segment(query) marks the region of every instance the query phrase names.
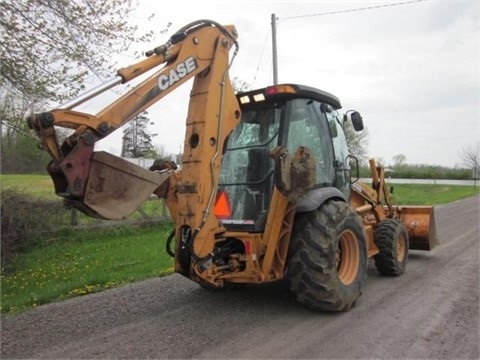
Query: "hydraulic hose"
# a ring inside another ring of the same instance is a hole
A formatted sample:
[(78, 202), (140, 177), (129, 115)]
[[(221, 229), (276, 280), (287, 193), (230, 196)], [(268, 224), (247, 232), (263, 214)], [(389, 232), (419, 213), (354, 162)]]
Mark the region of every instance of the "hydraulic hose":
[(171, 250), (171, 244), (175, 236), (175, 228), (170, 234), (167, 239), (166, 244), (166, 250), (167, 254), (173, 258), (175, 257), (175, 253)]

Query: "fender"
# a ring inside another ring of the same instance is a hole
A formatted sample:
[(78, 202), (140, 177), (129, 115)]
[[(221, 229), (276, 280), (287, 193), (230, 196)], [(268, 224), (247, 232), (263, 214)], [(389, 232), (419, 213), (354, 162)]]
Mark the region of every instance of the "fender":
[(315, 189), (309, 192), (303, 197), (297, 201), (296, 206), (296, 213), (309, 212), (321, 207), (319, 206), (327, 200), (332, 199), (348, 202), (347, 198), (345, 196), (341, 191), (334, 187), (326, 187), (322, 188)]

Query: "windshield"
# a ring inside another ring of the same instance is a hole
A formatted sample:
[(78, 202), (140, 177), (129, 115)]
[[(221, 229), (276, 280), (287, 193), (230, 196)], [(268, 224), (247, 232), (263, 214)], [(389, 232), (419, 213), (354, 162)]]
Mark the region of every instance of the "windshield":
[(247, 110), (242, 113), (242, 119), (240, 123), (234, 130), (230, 136), (223, 159), (220, 177), (219, 190), (227, 193), (232, 209), (231, 219), (222, 219), (223, 224), (242, 225), (254, 225), (255, 230), (262, 230), (268, 209), (273, 185), (274, 162), (269, 155), (271, 150), (277, 146), (280, 118), (280, 108), (261, 108), (263, 109)]

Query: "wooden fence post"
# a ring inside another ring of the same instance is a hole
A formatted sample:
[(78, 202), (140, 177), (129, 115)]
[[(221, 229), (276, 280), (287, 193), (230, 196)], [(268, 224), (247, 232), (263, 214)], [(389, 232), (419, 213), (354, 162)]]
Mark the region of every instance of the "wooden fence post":
[(70, 220), (71, 225), (74, 226), (78, 225), (78, 210), (76, 208), (72, 208), (71, 211), (71, 215)]

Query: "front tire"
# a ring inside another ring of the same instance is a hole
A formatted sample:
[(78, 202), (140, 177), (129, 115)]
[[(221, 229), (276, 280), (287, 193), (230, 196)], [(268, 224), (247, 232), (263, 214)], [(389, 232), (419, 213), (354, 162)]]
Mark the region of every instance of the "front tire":
[(298, 302), (314, 310), (327, 311), (347, 311), (353, 306), (361, 294), (367, 271), (366, 236), (360, 218), (354, 210), (345, 202), (331, 200), (323, 204), (318, 210), (300, 215), (295, 222), (291, 242), (288, 269), (291, 290), (296, 296)]
[(400, 276), (405, 270), (408, 258), (409, 240), (407, 229), (403, 223), (395, 219), (387, 219), (380, 222), (377, 227), (374, 234), (374, 241), (379, 250), (378, 254), (374, 256), (375, 264), (376, 268), (381, 274), (393, 276)]

